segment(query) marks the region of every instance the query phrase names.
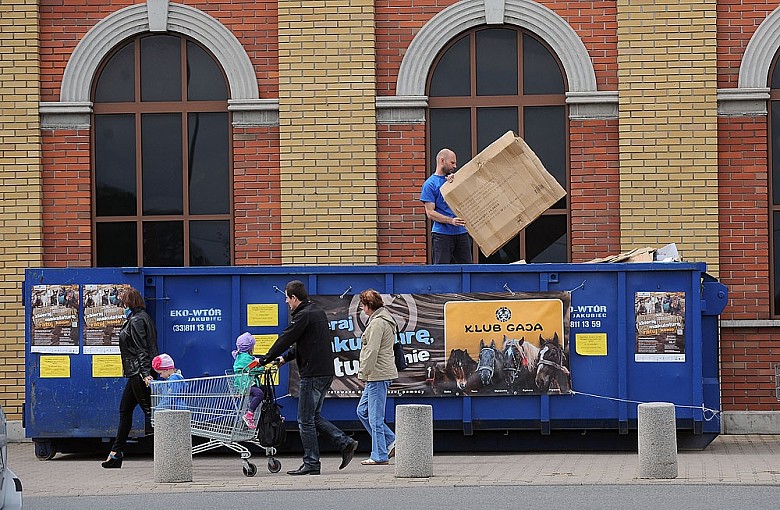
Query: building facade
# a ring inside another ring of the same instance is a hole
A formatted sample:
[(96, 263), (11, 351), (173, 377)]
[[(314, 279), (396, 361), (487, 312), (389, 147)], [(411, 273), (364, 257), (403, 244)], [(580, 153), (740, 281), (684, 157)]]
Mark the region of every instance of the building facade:
[(615, 2), (506, 0), (376, 1), (227, 0), (62, 2), (13, 0), (2, 5), (2, 161), (0, 267), (3, 388), (0, 395), (9, 418), (20, 418), (23, 398), (24, 323), (19, 288), (25, 267), (140, 265), (425, 264), (428, 259), (428, 229), (419, 193), (437, 151), (446, 145), (456, 151), (461, 165), (509, 128), (522, 135), (569, 194), (497, 254), (479, 262), (580, 262), (638, 247), (676, 243), (685, 260), (699, 260), (730, 289), (729, 305), (721, 316), (721, 389), (725, 432), (780, 432), (777, 368), (780, 363), (780, 236), (773, 225), (780, 222), (780, 158), (774, 156), (780, 115), (780, 71), (774, 72), (780, 41), (780, 11), (770, 2), (619, 0)]

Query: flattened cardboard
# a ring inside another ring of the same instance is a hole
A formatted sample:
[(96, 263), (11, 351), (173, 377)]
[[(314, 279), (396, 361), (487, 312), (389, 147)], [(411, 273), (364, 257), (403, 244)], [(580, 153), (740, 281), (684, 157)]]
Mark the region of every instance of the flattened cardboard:
[(457, 172), (453, 182), (444, 184), (441, 189), (443, 197), (454, 213), (465, 221), (467, 229), (486, 257), (493, 254), (545, 211), (566, 195), (566, 191), (544, 167), (539, 159), (525, 142), (510, 130), (482, 151)]

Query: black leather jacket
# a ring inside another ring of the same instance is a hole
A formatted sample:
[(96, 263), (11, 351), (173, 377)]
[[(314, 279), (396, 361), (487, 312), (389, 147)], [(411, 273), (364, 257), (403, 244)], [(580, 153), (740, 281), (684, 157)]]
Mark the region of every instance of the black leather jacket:
[(333, 354), (328, 319), (326, 313), (311, 301), (300, 304), (292, 313), (289, 324), (261, 360), (261, 364), (267, 364), (282, 354), (286, 362), (296, 360), (301, 377), (334, 376)]
[(136, 308), (131, 314), (121, 329), (119, 335), (119, 343), (124, 377), (128, 378), (139, 374), (144, 378), (152, 374), (152, 359), (159, 354), (157, 342), (157, 335), (156, 328), (151, 318), (143, 308)]

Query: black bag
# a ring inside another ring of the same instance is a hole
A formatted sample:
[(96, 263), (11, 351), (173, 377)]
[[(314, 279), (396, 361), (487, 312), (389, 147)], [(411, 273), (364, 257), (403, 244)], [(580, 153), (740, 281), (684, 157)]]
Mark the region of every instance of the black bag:
[(266, 369), (263, 378), (262, 388), (264, 395), (262, 403), (260, 407), (261, 412), (259, 420), (257, 424), (257, 440), (263, 447), (277, 447), (286, 441), (286, 431), (283, 417), (280, 412), (281, 406), (276, 403), (275, 389), (273, 380), (273, 376), (275, 371)]
[(407, 363), (405, 358), (402, 344), (399, 342), (394, 342), (393, 347), (394, 356), (395, 360), (395, 364), (398, 371), (404, 371), (407, 367)]

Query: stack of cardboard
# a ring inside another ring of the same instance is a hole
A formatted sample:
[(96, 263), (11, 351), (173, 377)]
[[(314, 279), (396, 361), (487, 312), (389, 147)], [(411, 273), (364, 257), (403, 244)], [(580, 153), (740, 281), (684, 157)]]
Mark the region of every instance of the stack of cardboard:
[(671, 262), (680, 261), (681, 259), (676, 247), (675, 243), (671, 243), (661, 248), (655, 249), (648, 247), (639, 248), (626, 252), (602, 258), (598, 258), (588, 261), (588, 263), (604, 263), (627, 262), (651, 262), (655, 261), (664, 262)]

